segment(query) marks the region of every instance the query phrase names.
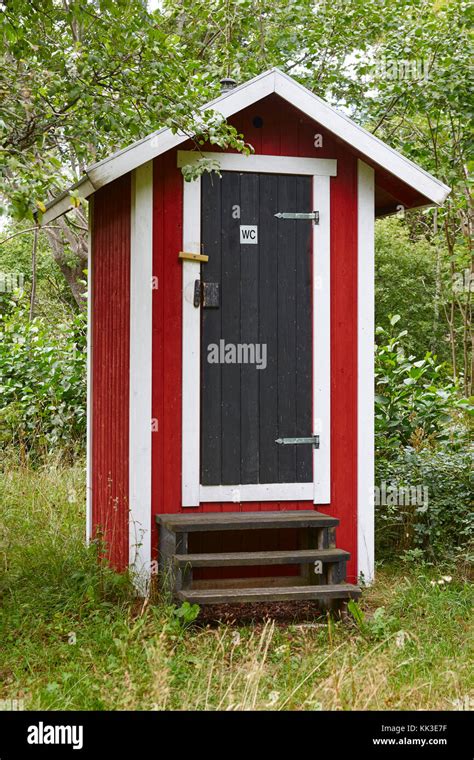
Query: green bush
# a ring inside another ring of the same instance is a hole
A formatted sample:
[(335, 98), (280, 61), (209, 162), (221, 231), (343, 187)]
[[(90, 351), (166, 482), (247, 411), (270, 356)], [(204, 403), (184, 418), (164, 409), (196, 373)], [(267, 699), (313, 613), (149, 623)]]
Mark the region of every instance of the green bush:
[[(51, 249), (44, 232), (38, 235), (36, 258), (35, 315), (46, 318), (51, 325), (68, 318), (78, 310), (68, 283), (51, 253)], [(0, 236), (3, 241), (0, 247), (0, 276), (18, 275), (21, 279), (17, 284), (24, 292), (25, 300), (31, 297), (32, 264), (32, 254), (33, 236), (31, 232), (24, 234), (15, 234), (31, 228), (31, 223), (8, 220)], [(13, 299), (9, 287), (0, 288), (0, 313), (10, 312)], [(70, 253), (69, 248), (65, 246), (65, 256), (69, 257)]]
[[(385, 504), (377, 502), (383, 501), (380, 492), (375, 505), (376, 529), (376, 553), (379, 558), (420, 550), (412, 554), (413, 558), (425, 558), (435, 561), (468, 556), (474, 530), (472, 455), (469, 451), (455, 451), (441, 444), (436, 449), (426, 448), (416, 451), (411, 447), (401, 451), (391, 460), (376, 458), (376, 486), (380, 489), (385, 482)], [(414, 489), (419, 486), (423, 499), (412, 500), (398, 498), (398, 505), (389, 497), (402, 487)]]
[(410, 234), (410, 229), (406, 221), (399, 214), (377, 220), (375, 227), (375, 308), (376, 324), (390, 330), (390, 317), (395, 307), (408, 331), (406, 342), (409, 351), (418, 355), (422, 354), (428, 349), (436, 352), (443, 361), (450, 360), (450, 347), (445, 338), (448, 328), (439, 304), (440, 318), (436, 318), (437, 278), (442, 277), (443, 283), (450, 277), (442, 256), (442, 271), (437, 275), (437, 252), (435, 246), (431, 244), (421, 235), (415, 236)]
[(29, 323), (27, 307), (21, 299), (17, 304), (14, 300), (0, 317), (0, 390), (2, 401), (0, 412), (0, 440), (3, 447), (11, 446), (18, 450), (20, 457), (37, 458), (53, 451), (69, 457), (84, 446), (86, 425), (86, 325), (84, 315), (78, 314), (67, 322), (57, 324), (53, 327), (42, 318), (37, 318)]
[(375, 427), (377, 452), (385, 457), (396, 455), (400, 447), (412, 446), (416, 449), (449, 441), (452, 446), (463, 445), (467, 432), (463, 417), (473, 409), (468, 400), (462, 398), (457, 386), (449, 376), (445, 363), (437, 363), (437, 357), (428, 352), (420, 359), (406, 352), (404, 346), (404, 340), (408, 334), (406, 330), (393, 334), (393, 329), (400, 319), (399, 315), (393, 315), (390, 321), (390, 331), (378, 326), (376, 333), (378, 340), (375, 357)]
[(473, 526), (472, 513), (472, 454), (469, 449), (468, 413), (472, 412), (472, 403), (462, 397), (457, 386), (450, 378), (445, 364), (441, 363), (429, 352), (420, 360), (405, 350), (407, 331), (395, 332), (400, 315), (390, 317), (390, 329), (378, 328), (375, 361), (375, 377), (376, 487), (375, 502), (377, 557), (394, 556), (404, 552), (405, 559), (443, 559), (467, 554)]

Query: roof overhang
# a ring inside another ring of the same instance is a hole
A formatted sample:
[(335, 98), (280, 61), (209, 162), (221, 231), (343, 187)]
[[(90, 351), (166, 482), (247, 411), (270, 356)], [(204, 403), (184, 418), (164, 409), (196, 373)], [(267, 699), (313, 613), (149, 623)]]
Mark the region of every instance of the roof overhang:
[[(423, 205), (443, 204), (451, 189), (420, 167), (389, 146), (290, 77), (277, 69), (272, 69), (225, 93), (202, 107), (201, 111), (211, 109), (228, 118), (249, 106), (274, 93), (317, 122), (368, 160), (410, 187), (423, 198)], [(42, 224), (48, 223), (72, 208), (71, 191), (82, 198), (87, 198), (97, 190), (141, 165), (187, 141), (190, 136), (178, 133), (173, 134), (169, 128), (163, 128), (138, 141), (89, 167), (81, 180), (47, 204), (45, 212), (42, 217)]]

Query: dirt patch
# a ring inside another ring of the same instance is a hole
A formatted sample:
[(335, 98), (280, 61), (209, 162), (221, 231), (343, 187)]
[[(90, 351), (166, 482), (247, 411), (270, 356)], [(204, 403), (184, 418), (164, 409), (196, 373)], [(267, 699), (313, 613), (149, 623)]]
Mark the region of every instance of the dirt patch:
[[(327, 613), (320, 610), (317, 602), (298, 602), (249, 603), (233, 604), (222, 604), (202, 607), (196, 622), (199, 625), (217, 625), (221, 623), (238, 626), (263, 622), (269, 619), (274, 620), (277, 625), (285, 626), (293, 624), (316, 624), (325, 625), (327, 621)], [(331, 614), (338, 616), (337, 612)]]

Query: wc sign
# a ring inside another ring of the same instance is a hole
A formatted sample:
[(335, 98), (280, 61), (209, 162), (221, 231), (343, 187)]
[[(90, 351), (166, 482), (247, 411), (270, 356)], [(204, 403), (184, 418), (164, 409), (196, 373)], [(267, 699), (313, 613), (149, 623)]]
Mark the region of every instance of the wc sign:
[(258, 244), (258, 225), (240, 225), (240, 244)]

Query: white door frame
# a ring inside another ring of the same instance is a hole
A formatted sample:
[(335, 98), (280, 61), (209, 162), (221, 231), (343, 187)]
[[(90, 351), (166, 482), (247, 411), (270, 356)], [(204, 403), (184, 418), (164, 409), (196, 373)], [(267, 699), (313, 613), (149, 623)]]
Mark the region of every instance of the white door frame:
[[(178, 151), (178, 168), (204, 157), (217, 162), (223, 171), (306, 175), (313, 176), (313, 208), (319, 212), (319, 224), (313, 226), (313, 434), (320, 435), (320, 448), (313, 450), (313, 465), (314, 481), (310, 483), (284, 483), (206, 486), (200, 485), (200, 338), (201, 308), (193, 305), (194, 283), (200, 276), (199, 262), (183, 259), (182, 414), (182, 507), (197, 507), (202, 502), (218, 502), (312, 500), (316, 504), (330, 504), (330, 236), (330, 177), (337, 175), (337, 161), (333, 159), (319, 159), (296, 157), (215, 153), (199, 153), (192, 151)], [(199, 177), (191, 182), (183, 181), (183, 252), (201, 253), (201, 182)]]

